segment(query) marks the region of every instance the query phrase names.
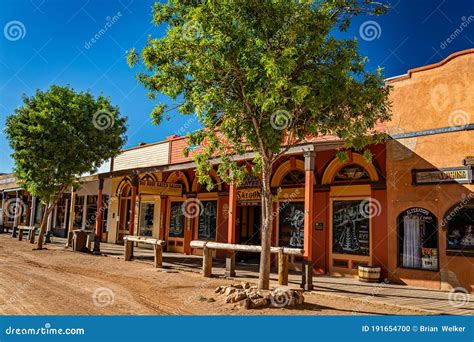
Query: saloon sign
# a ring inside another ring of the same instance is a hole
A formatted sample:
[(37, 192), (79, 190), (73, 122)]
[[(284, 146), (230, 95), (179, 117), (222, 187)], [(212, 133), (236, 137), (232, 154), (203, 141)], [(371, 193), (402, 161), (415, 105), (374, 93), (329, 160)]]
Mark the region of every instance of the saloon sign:
[(246, 189), (238, 189), (237, 192), (237, 201), (242, 202), (250, 202), (259, 201), (261, 198), (261, 190), (258, 188), (250, 188)]
[(145, 181), (140, 181), (140, 192), (148, 194), (159, 195), (178, 196), (178, 197), (182, 196), (182, 185), (180, 184), (169, 183), (157, 181), (151, 181), (147, 180)]
[(471, 167), (451, 167), (453, 168), (431, 169), (414, 169), (412, 174), (413, 178), (413, 183), (417, 185), (428, 184), (451, 183), (472, 183), (473, 179), (473, 171)]

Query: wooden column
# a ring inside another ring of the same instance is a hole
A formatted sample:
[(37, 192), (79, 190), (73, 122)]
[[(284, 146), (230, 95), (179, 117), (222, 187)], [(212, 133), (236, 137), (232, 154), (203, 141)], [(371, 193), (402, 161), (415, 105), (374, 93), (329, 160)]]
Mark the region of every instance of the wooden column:
[(305, 190), (304, 213), (304, 248), (305, 252), (304, 256), (305, 260), (303, 264), (304, 280), (302, 285), (305, 290), (312, 290), (313, 288), (312, 276), (313, 262), (314, 255), (313, 254), (314, 210), (313, 206), (314, 202), (314, 182), (315, 178), (314, 174), (315, 164), (315, 151), (308, 151), (304, 153), (305, 159)]
[(67, 235), (68, 239), (66, 246), (68, 247), (72, 246), (72, 232), (74, 228), (75, 207), (75, 202), (76, 198), (74, 190), (74, 187), (71, 187), (71, 198), (69, 214), (69, 218)]
[(14, 193), (16, 194), (15, 205), (15, 210), (13, 223), (12, 230), (12, 237), (15, 238), (17, 233), (17, 228), (18, 224), (19, 214), (18, 216), (20, 210), (19, 203), (20, 199), (19, 198), (19, 194), (18, 190)]
[(160, 195), (160, 222), (159, 235), (159, 239), (165, 241), (166, 235), (166, 221), (168, 196), (164, 195)]
[(131, 261), (133, 257), (133, 246), (134, 242), (132, 241), (126, 240), (125, 243), (125, 253), (124, 257), (125, 261)]
[(139, 180), (138, 175), (133, 175), (132, 178), (132, 187), (130, 209), (130, 220), (128, 230), (129, 228), (129, 233), (130, 235), (134, 235), (135, 222), (135, 213), (136, 199), (138, 192), (138, 186)]
[[(232, 183), (229, 188), (229, 203), (228, 226), (228, 235), (227, 242), (234, 244), (236, 243), (236, 230), (237, 208), (237, 187)], [(226, 268), (225, 275), (229, 277), (235, 277), (235, 252), (227, 252), (226, 259)]]
[(100, 243), (102, 231), (101, 227), (102, 223), (102, 211), (103, 191), (104, 179), (99, 179), (98, 195), (97, 202), (96, 214), (95, 231), (94, 244), (93, 253), (96, 254), (100, 254)]

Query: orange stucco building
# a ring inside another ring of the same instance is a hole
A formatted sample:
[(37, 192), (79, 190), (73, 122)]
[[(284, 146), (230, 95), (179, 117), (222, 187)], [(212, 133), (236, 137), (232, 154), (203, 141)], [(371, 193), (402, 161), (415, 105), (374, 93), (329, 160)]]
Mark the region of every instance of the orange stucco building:
[(474, 186), (473, 181), (474, 129), (474, 48), (456, 53), (438, 63), (411, 70), (407, 74), (387, 81), (393, 88), (391, 95), (393, 116), (387, 127), (393, 139), (387, 143), (387, 197), (389, 273), (391, 280), (412, 285), (449, 290), (456, 288), (474, 291)]

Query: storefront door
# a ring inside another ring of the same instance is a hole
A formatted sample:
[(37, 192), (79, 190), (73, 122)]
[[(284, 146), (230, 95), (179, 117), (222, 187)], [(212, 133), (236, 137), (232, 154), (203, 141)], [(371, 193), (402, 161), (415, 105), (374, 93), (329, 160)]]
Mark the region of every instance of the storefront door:
[(330, 273), (335, 275), (352, 274), (356, 274), (358, 265), (370, 265), (371, 255), (371, 229), (370, 218), (365, 209), (368, 204), (368, 199), (362, 198), (335, 198), (331, 200), (331, 225), (329, 235), (329, 267)]
[[(254, 245), (261, 245), (261, 206), (252, 205), (248, 206), (242, 205), (244, 206), (237, 206), (238, 215), (237, 218), (237, 225), (239, 241), (238, 242), (239, 244)], [(237, 260), (254, 261), (259, 261), (259, 254), (255, 253), (238, 253)]]
[(169, 211), (167, 217), (168, 217), (167, 244), (167, 251), (175, 252), (184, 253), (184, 239), (185, 225), (186, 219), (182, 208), (184, 202), (180, 201), (171, 201)]

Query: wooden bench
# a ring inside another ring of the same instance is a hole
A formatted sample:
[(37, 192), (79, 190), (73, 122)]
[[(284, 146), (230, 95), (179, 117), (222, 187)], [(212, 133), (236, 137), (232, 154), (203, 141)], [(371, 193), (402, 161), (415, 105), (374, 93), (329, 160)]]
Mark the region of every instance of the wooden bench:
[[(212, 277), (212, 250), (225, 250), (234, 252), (226, 258), (226, 276), (235, 276), (235, 252), (261, 253), (261, 246), (255, 245), (243, 245), (193, 240), (190, 244), (191, 248), (203, 249), (203, 264), (202, 271), (204, 277)], [(275, 253), (278, 254), (278, 279), (279, 285), (288, 285), (288, 256), (291, 255), (304, 256), (304, 249), (281, 247), (271, 247), (271, 253)]]
[(26, 226), (20, 225), (16, 228), (18, 228), (18, 241), (22, 241), (24, 232), (28, 231), (29, 242), (32, 243), (36, 242), (35, 241), (35, 235), (36, 227), (34, 226)]
[(124, 236), (125, 252), (125, 261), (131, 261), (133, 258), (133, 251), (135, 242), (143, 243), (153, 245), (154, 251), (154, 268), (162, 268), (162, 258), (163, 246), (166, 245), (166, 242), (158, 239), (146, 237), (132, 236)]

